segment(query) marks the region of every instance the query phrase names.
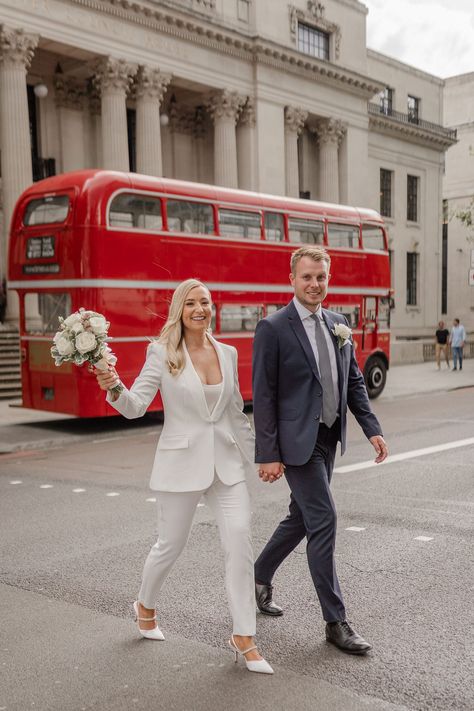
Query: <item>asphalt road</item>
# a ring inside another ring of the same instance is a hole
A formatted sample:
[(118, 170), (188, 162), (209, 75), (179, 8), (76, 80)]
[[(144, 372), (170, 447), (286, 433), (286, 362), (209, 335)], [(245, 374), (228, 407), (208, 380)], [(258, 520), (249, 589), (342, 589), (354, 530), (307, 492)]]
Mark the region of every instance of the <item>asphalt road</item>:
[[(138, 589), (142, 564), (155, 535), (155, 494), (147, 490), (148, 476), (159, 430), (149, 422), (124, 438), (118, 429), (108, 440), (83, 439), (57, 449), (30, 450), (4, 455), (0, 460), (0, 520), (2, 553), (0, 567), (0, 711), (159, 710), (174, 711), (231, 711), (245, 709), (348, 711), (398, 709), (472, 710), (472, 548), (474, 443), (415, 456), (381, 466), (350, 471), (350, 466), (371, 459), (371, 448), (352, 422), (348, 453), (337, 462), (333, 490), (339, 514), (337, 550), (338, 571), (351, 621), (375, 648), (366, 658), (349, 657), (326, 644), (319, 606), (310, 581), (303, 545), (288, 558), (275, 579), (275, 599), (284, 607), (285, 615), (277, 620), (258, 616), (258, 638), (262, 650), (275, 669), (275, 676), (262, 678), (234, 665), (225, 644), (231, 626), (224, 593), (223, 564), (216, 527), (208, 508), (199, 506), (188, 546), (171, 574), (158, 606), (160, 624), (168, 641), (158, 644), (140, 639), (130, 618), (130, 604)], [(453, 392), (374, 402), (393, 455), (402, 454), (474, 437), (473, 388)], [(289, 492), (284, 481), (266, 486), (255, 479), (249, 483), (252, 496), (254, 548), (257, 554), (284, 513)]]

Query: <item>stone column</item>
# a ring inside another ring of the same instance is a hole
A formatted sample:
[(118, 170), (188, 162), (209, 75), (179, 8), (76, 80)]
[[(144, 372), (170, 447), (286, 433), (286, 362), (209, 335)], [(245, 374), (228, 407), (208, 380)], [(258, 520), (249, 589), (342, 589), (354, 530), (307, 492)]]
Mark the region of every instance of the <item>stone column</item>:
[(86, 167), (91, 168), (99, 168), (102, 164), (102, 151), (101, 138), (102, 134), (101, 123), (101, 97), (93, 81), (90, 81), (88, 86), (87, 95), (87, 104), (88, 130), (86, 134), (87, 140), (87, 152)]
[(285, 152), (286, 174), (286, 195), (290, 197), (299, 197), (299, 173), (298, 150), (298, 137), (302, 130), (308, 115), (308, 112), (300, 108), (295, 108), (288, 105), (285, 109)]
[(102, 168), (107, 169), (129, 172), (129, 161), (127, 127), (126, 106), (126, 96), (132, 82), (132, 78), (137, 66), (118, 59), (109, 57), (99, 61), (96, 66), (95, 83), (101, 95), (102, 133)]
[(61, 153), (61, 173), (85, 168), (87, 159), (86, 154), (84, 136), (85, 131), (83, 110), (85, 100), (86, 88), (84, 84), (72, 78), (67, 78), (60, 74), (56, 74), (54, 78), (55, 100), (59, 117), (59, 133)]
[[(32, 183), (32, 163), (26, 79), (26, 73), (38, 42), (38, 36), (25, 33), (21, 30), (13, 29), (0, 25), (0, 135), (3, 202), (3, 235), (0, 241), (0, 280), (6, 276), (8, 269), (8, 239), (11, 217), (16, 202), (21, 193)], [(16, 300), (12, 305), (12, 292), (9, 292), (9, 301), (7, 319), (14, 320), (18, 312)]]
[(245, 99), (233, 91), (224, 90), (212, 94), (207, 103), (207, 109), (214, 123), (214, 180), (217, 185), (233, 188), (238, 188), (237, 146), (236, 141), (236, 122)]
[(170, 130), (172, 138), (173, 162), (173, 177), (177, 179), (195, 181), (197, 176), (197, 162), (194, 147), (195, 111), (192, 107), (175, 104), (170, 112)]
[(163, 172), (160, 115), (160, 105), (164, 94), (171, 79), (170, 75), (162, 74), (158, 69), (142, 66), (139, 69), (136, 81), (136, 132), (137, 172), (155, 176), (162, 176)]
[(247, 190), (256, 190), (257, 180), (257, 168), (256, 163), (257, 159), (256, 140), (256, 124), (255, 103), (253, 98), (249, 97), (242, 109), (237, 127), (237, 156), (238, 166), (239, 188)]
[(345, 125), (342, 121), (333, 119), (324, 119), (319, 122), (317, 128), (317, 138), (319, 145), (319, 186), (320, 192), (319, 199), (326, 202), (339, 203), (339, 167), (338, 152), (339, 146), (346, 130)]
[(209, 120), (202, 106), (197, 106), (195, 113), (193, 130), (194, 136), (195, 159), (196, 169), (196, 180), (200, 182), (211, 183), (213, 182), (211, 174), (212, 170), (207, 150), (208, 133), (209, 125)]

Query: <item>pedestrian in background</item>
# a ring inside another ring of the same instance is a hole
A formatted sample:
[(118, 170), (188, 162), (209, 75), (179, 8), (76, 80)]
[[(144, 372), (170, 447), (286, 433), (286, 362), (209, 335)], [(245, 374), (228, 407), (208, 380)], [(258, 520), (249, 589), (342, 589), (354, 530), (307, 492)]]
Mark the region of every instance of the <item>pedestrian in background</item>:
[(453, 326), (451, 330), (450, 343), (452, 349), (453, 361), (453, 371), (457, 370), (457, 364), (459, 361), (459, 370), (462, 370), (463, 354), (463, 349), (465, 342), (465, 329), (458, 318), (455, 318), (453, 322)]
[[(141, 588), (134, 608), (140, 634), (149, 639), (164, 640), (156, 621), (156, 600), (164, 582), (186, 544), (198, 503), (202, 496), (215, 516), (225, 554), (226, 589), (234, 629), (229, 642), (237, 660), (239, 654), (243, 655), (248, 671), (273, 674), (272, 667), (260, 656), (254, 642), (256, 623), (253, 559), (250, 531), (250, 505), (245, 474), (255, 475), (254, 436), (248, 419), (243, 412), (243, 401), (238, 386), (237, 351), (233, 346), (217, 342), (211, 335), (212, 301), (208, 288), (197, 279), (187, 279), (176, 288), (171, 301), (168, 318), (157, 341), (149, 345), (145, 365), (130, 389), (124, 388), (119, 394), (108, 392), (107, 401), (127, 419), (143, 416), (159, 390), (163, 401), (164, 425), (158, 444), (149, 487), (157, 491), (158, 525), (158, 541), (152, 548), (145, 563)], [(111, 366), (108, 372), (96, 371), (99, 386), (106, 391), (120, 384), (118, 373)], [(193, 593), (191, 589), (186, 594), (179, 585), (173, 594), (177, 597)]]
[(441, 358), (441, 354), (443, 354), (448, 370), (450, 366), (448, 348), (449, 350), (449, 332), (445, 325), (444, 321), (439, 321), (435, 336), (435, 348), (436, 362), (439, 371), (441, 368), (440, 362)]

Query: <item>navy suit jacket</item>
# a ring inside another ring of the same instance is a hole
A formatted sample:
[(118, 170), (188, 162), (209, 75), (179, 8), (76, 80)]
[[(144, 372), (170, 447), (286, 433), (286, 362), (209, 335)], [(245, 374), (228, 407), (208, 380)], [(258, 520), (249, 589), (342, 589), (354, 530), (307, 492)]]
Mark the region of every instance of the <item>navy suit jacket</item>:
[[(301, 466), (309, 460), (316, 444), (322, 407), (322, 387), (316, 361), (304, 327), (292, 301), (287, 306), (257, 323), (253, 349), (253, 403), (256, 438), (256, 463), (280, 461), (287, 465)], [(332, 330), (337, 323), (347, 325), (347, 320), (340, 314), (323, 309), (322, 315), (331, 335), (335, 349), (338, 374), (340, 402), (339, 408), (341, 451), (343, 455), (346, 447), (346, 432), (347, 406), (352, 411), (367, 438), (382, 434), (381, 426), (371, 409), (363, 377), (355, 358), (353, 342), (348, 342), (340, 349)]]

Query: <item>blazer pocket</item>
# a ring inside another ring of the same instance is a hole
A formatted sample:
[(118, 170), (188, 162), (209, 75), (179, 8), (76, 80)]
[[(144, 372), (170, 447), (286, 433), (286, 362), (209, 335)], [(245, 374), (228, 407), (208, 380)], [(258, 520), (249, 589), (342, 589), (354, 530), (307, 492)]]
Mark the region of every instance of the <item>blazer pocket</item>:
[(184, 449), (189, 447), (189, 439), (187, 436), (177, 435), (168, 435), (164, 436), (162, 435), (159, 440), (157, 449), (162, 450), (167, 450)]

